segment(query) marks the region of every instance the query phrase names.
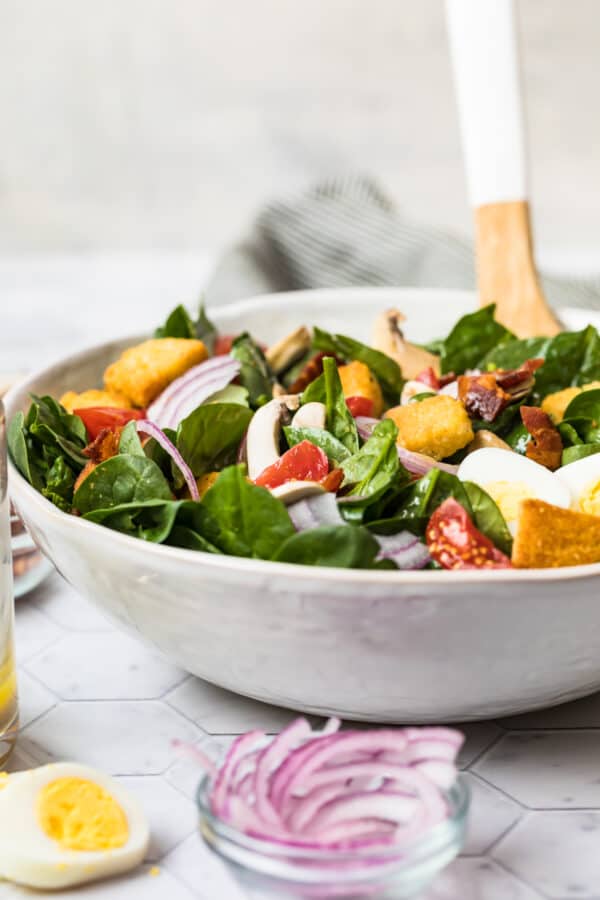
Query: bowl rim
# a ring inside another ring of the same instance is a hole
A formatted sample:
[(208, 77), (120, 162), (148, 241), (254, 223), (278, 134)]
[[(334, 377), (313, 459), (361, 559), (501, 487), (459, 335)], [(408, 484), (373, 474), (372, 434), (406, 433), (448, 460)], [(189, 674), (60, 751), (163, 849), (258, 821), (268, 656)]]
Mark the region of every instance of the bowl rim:
[[(101, 529), (106, 541), (113, 541), (119, 546), (142, 552), (142, 546), (158, 560), (162, 558), (187, 563), (200, 556), (202, 564), (216, 571), (226, 569), (248, 575), (273, 575), (297, 577), (304, 571), (306, 578), (315, 578), (327, 582), (383, 586), (416, 585), (420, 586), (528, 582), (572, 581), (600, 576), (600, 563), (543, 569), (465, 570), (400, 570), (352, 569), (287, 563), (211, 553), (144, 541), (60, 510), (27, 482), (8, 454), (9, 485), (14, 500), (21, 494), (38, 507), (40, 515), (53, 518), (57, 525), (89, 532), (91, 539)], [(213, 312), (215, 319), (222, 315), (231, 316), (270, 306), (276, 306), (285, 299), (318, 295), (324, 299), (340, 303), (357, 297), (378, 295), (383, 300), (401, 300), (403, 295), (415, 295), (462, 300), (474, 299), (473, 291), (436, 288), (405, 288), (352, 287), (345, 288), (292, 291), (260, 295), (216, 308)], [(3, 398), (7, 416), (11, 407), (33, 382), (49, 376), (66, 365), (75, 366), (88, 356), (113, 346), (137, 341), (147, 336), (138, 334), (114, 338), (79, 350), (30, 373), (10, 388)], [(16, 406), (10, 417), (18, 410)]]

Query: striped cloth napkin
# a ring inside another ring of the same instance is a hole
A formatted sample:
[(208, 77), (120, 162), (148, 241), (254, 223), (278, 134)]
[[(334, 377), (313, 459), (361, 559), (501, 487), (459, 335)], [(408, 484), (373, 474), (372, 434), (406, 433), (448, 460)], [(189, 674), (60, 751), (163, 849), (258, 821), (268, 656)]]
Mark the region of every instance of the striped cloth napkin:
[[(208, 304), (219, 304), (264, 293), (296, 289), (353, 286), (412, 286), (458, 288), (473, 288), (475, 284), (473, 249), (468, 242), (434, 227), (420, 225), (405, 218), (373, 180), (362, 176), (326, 181), (303, 192), (269, 204), (259, 214), (249, 234), (225, 255), (216, 269), (206, 292)], [(600, 278), (587, 281), (541, 276), (548, 301), (555, 305), (600, 308)]]

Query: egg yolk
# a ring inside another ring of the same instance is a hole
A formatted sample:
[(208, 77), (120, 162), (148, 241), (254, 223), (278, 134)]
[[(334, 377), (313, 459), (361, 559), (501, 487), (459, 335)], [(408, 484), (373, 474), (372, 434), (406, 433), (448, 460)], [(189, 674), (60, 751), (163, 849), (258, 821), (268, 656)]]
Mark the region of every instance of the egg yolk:
[(38, 819), (45, 834), (59, 843), (62, 848), (77, 851), (99, 851), (116, 849), (125, 845), (129, 837), (128, 821), (123, 809), (111, 795), (96, 783), (78, 778), (61, 778), (47, 784), (38, 794)]
[(600, 516), (600, 481), (594, 481), (587, 486), (580, 496), (579, 501), (580, 510), (591, 515)]
[(507, 523), (514, 521), (518, 518), (520, 502), (536, 496), (526, 483), (520, 482), (497, 481), (488, 483), (483, 486), (485, 490), (498, 506)]

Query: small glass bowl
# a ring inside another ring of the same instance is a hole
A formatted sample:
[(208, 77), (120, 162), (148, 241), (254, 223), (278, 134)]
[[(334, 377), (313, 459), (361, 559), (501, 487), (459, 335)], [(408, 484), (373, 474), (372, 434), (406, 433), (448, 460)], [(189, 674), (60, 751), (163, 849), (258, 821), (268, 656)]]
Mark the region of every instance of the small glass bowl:
[(464, 842), (470, 794), (466, 780), (461, 775), (446, 796), (449, 808), (449, 817), (400, 853), (397, 848), (372, 848), (348, 851), (317, 850), (289, 847), (251, 837), (231, 827), (212, 814), (209, 803), (211, 780), (207, 775), (200, 783), (197, 794), (201, 834), (208, 847), (228, 864), (232, 872), (251, 897), (306, 898), (313, 900), (328, 900), (332, 898), (376, 898), (380, 900), (403, 900), (414, 897), (426, 888), (440, 871), (457, 856)]

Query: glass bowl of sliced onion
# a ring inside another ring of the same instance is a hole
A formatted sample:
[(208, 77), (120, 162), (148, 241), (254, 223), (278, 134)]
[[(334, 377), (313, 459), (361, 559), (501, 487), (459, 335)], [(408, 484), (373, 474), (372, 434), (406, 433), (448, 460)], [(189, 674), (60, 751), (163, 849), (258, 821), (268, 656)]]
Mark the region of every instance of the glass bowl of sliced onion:
[(383, 900), (416, 897), (459, 852), (463, 845), (469, 804), (468, 786), (456, 770), (456, 757), (462, 743), (462, 734), (452, 729), (434, 727), (340, 731), (338, 720), (330, 720), (322, 731), (314, 732), (306, 719), (298, 719), (273, 739), (256, 730), (237, 738), (218, 767), (206, 757), (200, 760), (207, 772), (197, 791), (201, 834), (208, 847), (224, 860), (252, 897), (302, 898), (376, 898)]

